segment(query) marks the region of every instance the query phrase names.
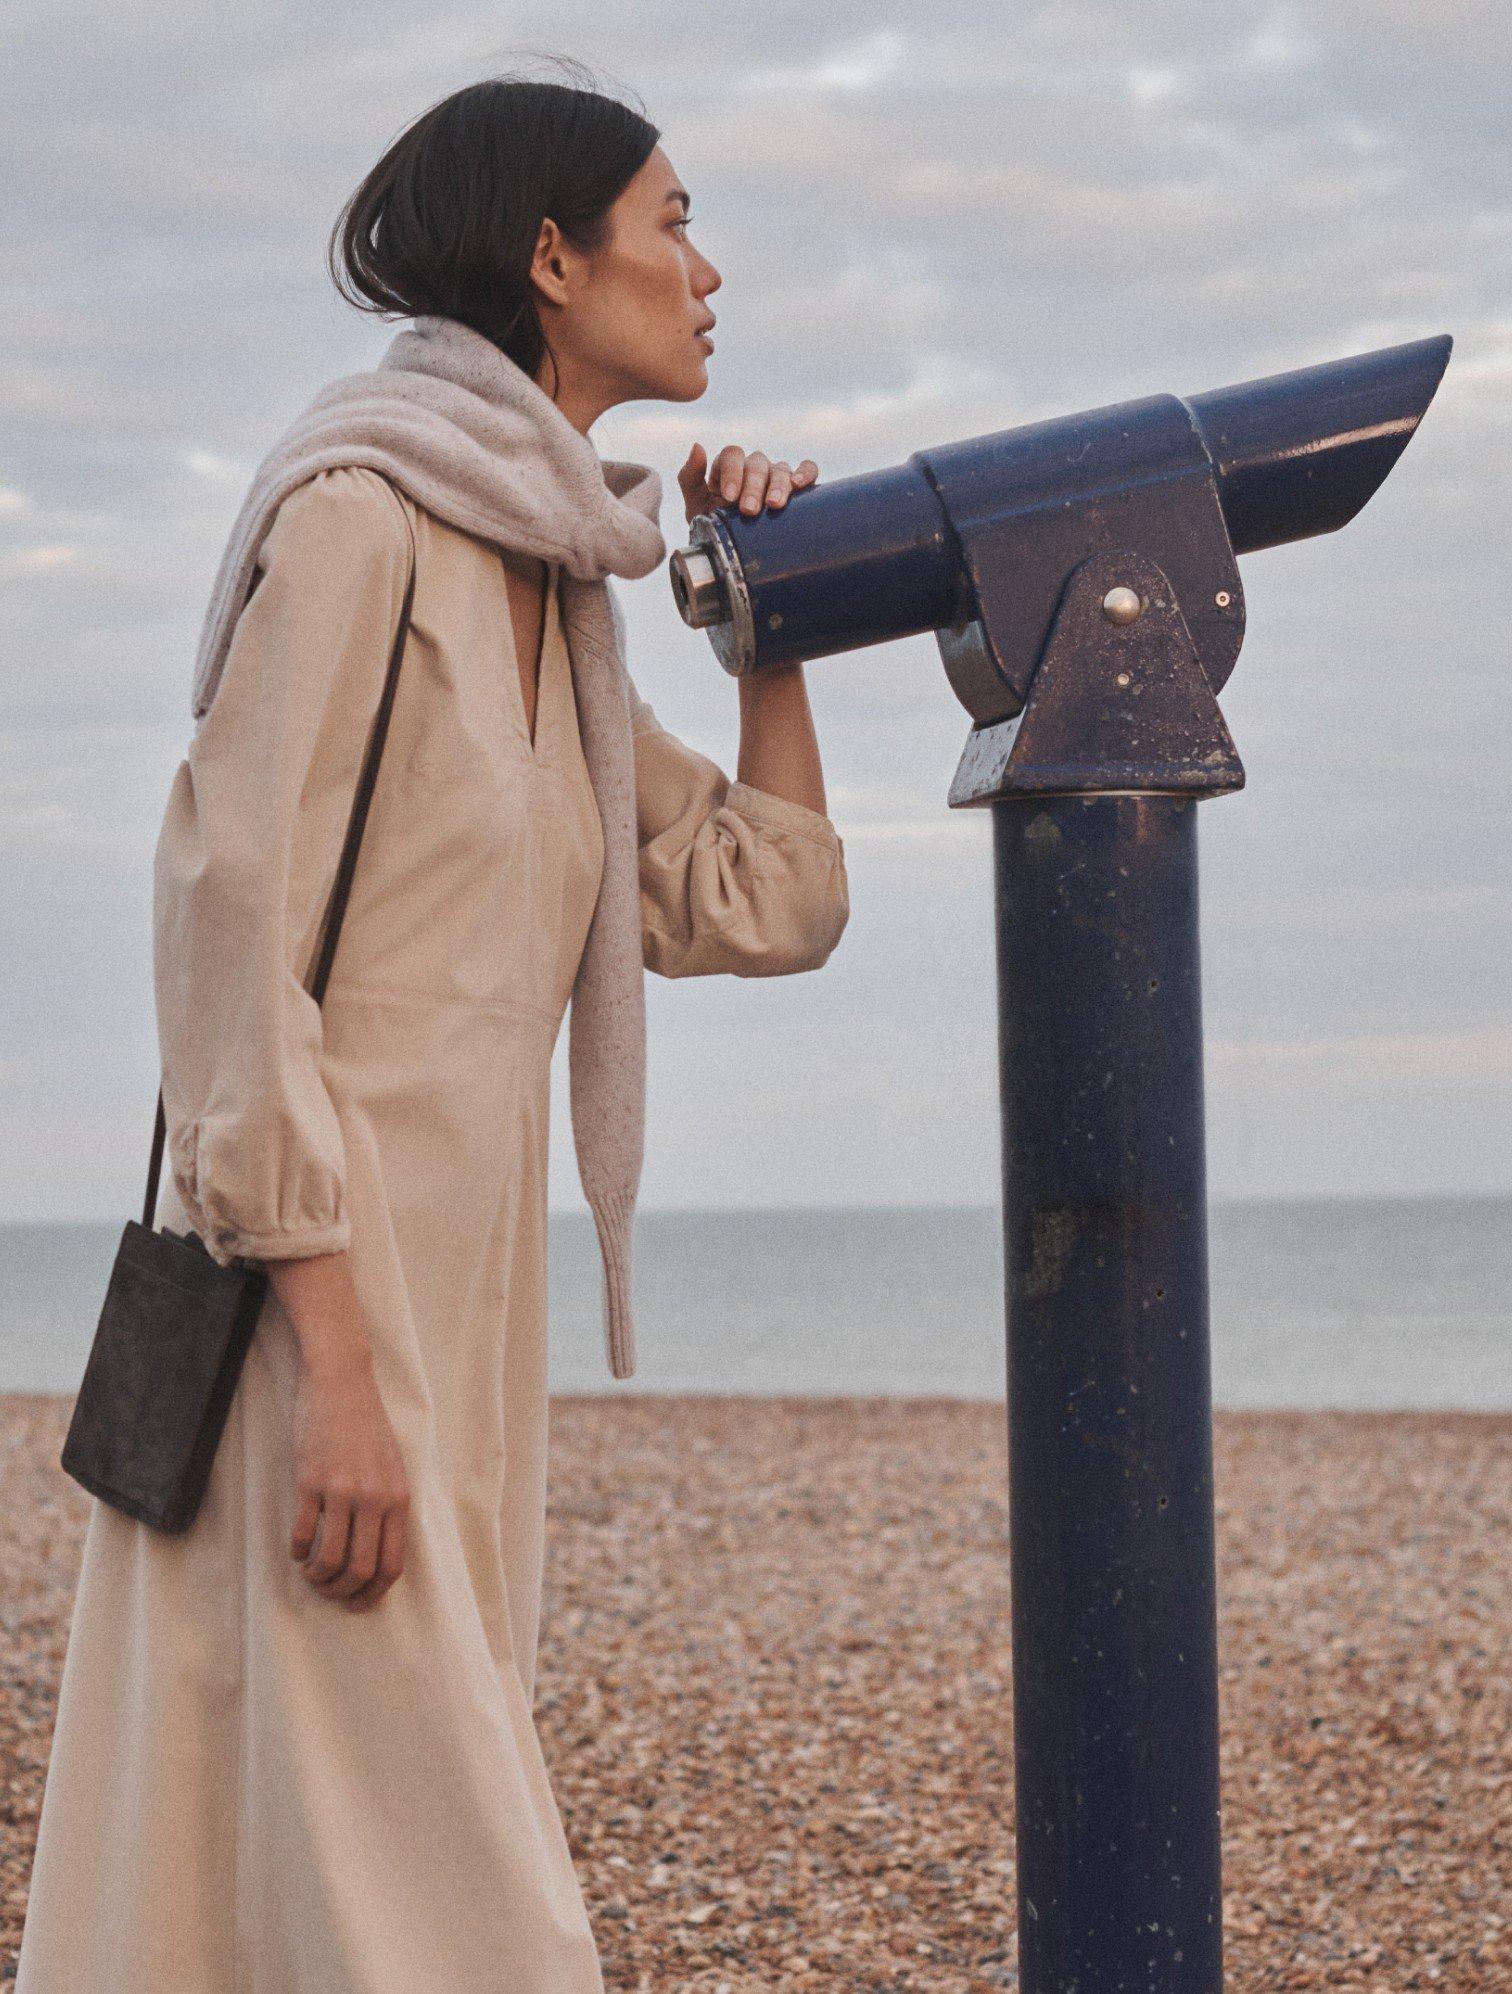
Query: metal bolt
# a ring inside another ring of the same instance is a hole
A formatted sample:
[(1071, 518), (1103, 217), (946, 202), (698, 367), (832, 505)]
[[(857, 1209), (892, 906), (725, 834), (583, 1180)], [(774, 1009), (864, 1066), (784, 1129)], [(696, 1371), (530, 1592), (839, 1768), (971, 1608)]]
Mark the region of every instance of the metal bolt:
[(1215, 595), (1215, 604), (1221, 608), (1227, 608), (1231, 601), (1230, 591), (1222, 590)]
[(1119, 686), (1127, 686), (1131, 681), (1131, 675), (1127, 672), (1120, 672), (1117, 676), (1116, 681)]
[(1102, 608), (1107, 619), (1116, 625), (1125, 626), (1133, 623), (1142, 614), (1143, 604), (1138, 592), (1126, 586), (1116, 586), (1103, 597)]

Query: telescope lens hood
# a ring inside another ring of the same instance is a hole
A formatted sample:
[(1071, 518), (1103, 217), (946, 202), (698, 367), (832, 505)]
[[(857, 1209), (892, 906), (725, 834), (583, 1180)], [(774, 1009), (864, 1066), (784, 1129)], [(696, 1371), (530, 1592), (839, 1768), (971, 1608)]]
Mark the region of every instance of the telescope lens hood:
[(1441, 380), (1453, 345), (1450, 335), (1440, 335), (1183, 398), (1217, 474), (1220, 502), (1236, 555), (1335, 531), (1353, 519), (1382, 483), (1412, 437)]

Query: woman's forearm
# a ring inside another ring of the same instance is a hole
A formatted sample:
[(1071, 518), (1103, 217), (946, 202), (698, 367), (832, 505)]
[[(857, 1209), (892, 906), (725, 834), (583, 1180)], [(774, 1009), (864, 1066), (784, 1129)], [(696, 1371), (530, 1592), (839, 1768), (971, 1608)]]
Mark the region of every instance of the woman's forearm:
[(740, 747), (736, 773), (739, 780), (827, 815), (821, 760), (809, 704), (802, 662), (744, 675), (737, 680), (740, 708)]
[(351, 1272), (349, 1252), (343, 1251), (264, 1263), (271, 1284), (295, 1331), (302, 1362), (308, 1371), (331, 1375), (372, 1368), (372, 1348)]

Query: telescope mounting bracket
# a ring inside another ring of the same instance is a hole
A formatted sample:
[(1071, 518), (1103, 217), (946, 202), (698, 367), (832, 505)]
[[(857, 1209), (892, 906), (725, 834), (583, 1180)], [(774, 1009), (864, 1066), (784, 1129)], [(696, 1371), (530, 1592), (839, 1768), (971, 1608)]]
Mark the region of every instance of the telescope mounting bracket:
[(1235, 791), (1245, 783), (1243, 767), (1203, 667), (1172, 584), (1154, 560), (1127, 548), (1095, 551), (1069, 575), (1021, 711), (1008, 719), (977, 726), (970, 733), (947, 798), (951, 807), (981, 805), (1014, 795), (1126, 792), (1173, 792), (1199, 797)]

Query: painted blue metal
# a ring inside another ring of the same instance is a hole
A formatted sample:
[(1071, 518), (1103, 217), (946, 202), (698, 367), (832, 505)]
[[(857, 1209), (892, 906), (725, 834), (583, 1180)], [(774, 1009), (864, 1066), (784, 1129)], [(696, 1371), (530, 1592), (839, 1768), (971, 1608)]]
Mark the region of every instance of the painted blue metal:
[(1148, 1994), (1211, 1994), (1222, 1986), (1219, 1730), (1196, 851), (1196, 799), (1172, 795), (1061, 795), (994, 803), (1008, 1367), (1011, 1581), (1020, 1984), (1027, 1994), (1148, 1990)]
[(693, 542), (709, 550), (725, 582), (731, 615), (709, 633), (720, 662), (734, 674), (823, 657), (926, 631), (977, 626), (990, 649), (999, 684), (994, 710), (967, 702), (977, 723), (1006, 718), (1021, 707), (1068, 572), (1091, 553), (1131, 542), (1128, 522), (1140, 521), (1140, 544), (1173, 581), (1214, 692), (1222, 690), (1243, 639), (1243, 605), (1233, 555), (1339, 527), (1364, 505), (1408, 442), (1447, 363), (1451, 340), (1438, 336), (1188, 397), (1160, 394), (916, 451), (903, 465), (813, 485), (749, 519), (728, 505), (696, 522)]

